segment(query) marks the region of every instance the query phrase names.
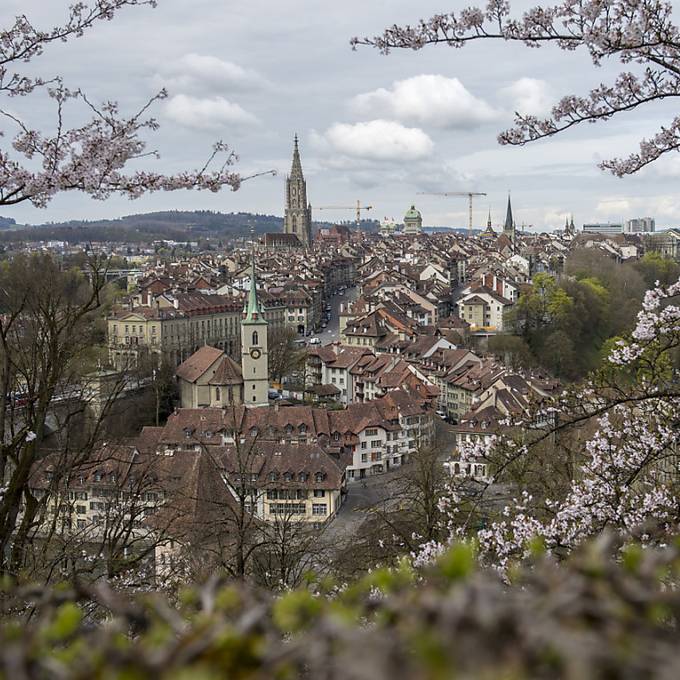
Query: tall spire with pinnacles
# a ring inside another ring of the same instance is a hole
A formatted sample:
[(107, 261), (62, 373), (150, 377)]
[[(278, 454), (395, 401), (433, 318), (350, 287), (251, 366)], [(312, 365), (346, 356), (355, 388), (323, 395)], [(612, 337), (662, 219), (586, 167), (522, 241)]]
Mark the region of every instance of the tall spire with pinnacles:
[(311, 226), (311, 205), (307, 201), (306, 182), (303, 174), (299, 150), (299, 143), (297, 133), (294, 138), (294, 144), (293, 157), (290, 175), (286, 179), (286, 201), (284, 217), (284, 233), (296, 235), (301, 243), (306, 247), (310, 246), (312, 241)]
[(514, 245), (515, 242), (515, 224), (512, 211), (510, 193), (508, 193), (508, 198), (506, 216), (503, 232), (511, 240)]

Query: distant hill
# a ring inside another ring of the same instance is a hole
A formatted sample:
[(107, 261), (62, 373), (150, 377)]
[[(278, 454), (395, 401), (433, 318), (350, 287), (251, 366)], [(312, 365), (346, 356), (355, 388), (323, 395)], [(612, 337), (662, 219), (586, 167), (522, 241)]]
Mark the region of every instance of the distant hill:
[[(203, 210), (199, 211), (164, 211), (130, 215), (110, 220), (76, 221), (19, 226), (10, 218), (0, 218), (0, 229), (3, 229), (3, 220), (7, 222), (5, 228), (15, 226), (12, 230), (0, 231), (0, 241), (7, 242), (45, 240), (65, 241), (70, 243), (86, 241), (104, 241), (142, 243), (158, 240), (191, 241), (207, 238), (229, 239), (248, 236), (253, 229), (256, 234), (283, 231), (283, 217), (245, 212), (227, 213)], [(361, 229), (368, 232), (377, 231), (379, 224), (376, 220), (361, 220)], [(315, 228), (330, 226), (332, 222), (316, 221), (312, 224)], [(354, 227), (354, 222), (350, 222), (349, 226)]]
[(60, 240), (69, 242), (90, 241), (109, 241), (146, 242), (165, 239), (180, 241), (196, 240), (200, 238), (215, 237), (232, 238), (248, 235), (253, 228), (257, 235), (270, 231), (281, 231), (284, 219), (276, 216), (243, 212), (235, 213), (223, 213), (211, 211), (163, 211), (141, 214), (136, 214), (110, 220), (80, 221), (72, 221), (60, 223), (50, 223), (16, 229), (7, 233), (0, 234), (0, 240), (9, 241), (36, 240)]

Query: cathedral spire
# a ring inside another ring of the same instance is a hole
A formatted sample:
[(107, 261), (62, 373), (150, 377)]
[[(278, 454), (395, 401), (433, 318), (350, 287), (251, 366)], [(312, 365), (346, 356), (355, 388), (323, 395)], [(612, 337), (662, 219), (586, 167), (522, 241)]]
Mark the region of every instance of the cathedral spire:
[(291, 172), (286, 181), (286, 203), (284, 215), (284, 233), (293, 234), (297, 237), (301, 245), (309, 247), (312, 241), (311, 225), (312, 221), (311, 204), (307, 200), (306, 184), (302, 169), (299, 148), (299, 139), (296, 133), (294, 139), (294, 146)]
[(504, 231), (509, 232), (513, 231), (514, 223), (512, 211), (510, 194), (508, 194), (507, 210), (506, 214), (506, 218), (504, 227)]
[(487, 226), (489, 229), (492, 227), (491, 215), (491, 211), (489, 207)]
[(302, 180), (304, 179), (301, 163), (299, 151), (299, 147), (298, 143), (299, 139), (297, 133), (296, 133), (294, 137), (294, 147), (292, 164), (290, 177), (291, 179)]

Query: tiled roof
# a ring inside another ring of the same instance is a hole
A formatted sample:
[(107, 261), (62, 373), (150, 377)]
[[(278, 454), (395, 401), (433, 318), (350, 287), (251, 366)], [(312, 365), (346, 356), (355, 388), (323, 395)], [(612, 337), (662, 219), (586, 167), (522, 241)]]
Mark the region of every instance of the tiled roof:
[(206, 345), (195, 352), (181, 364), (176, 370), (176, 375), (180, 378), (188, 382), (193, 383), (201, 377), (220, 357), (224, 356), (223, 350)]

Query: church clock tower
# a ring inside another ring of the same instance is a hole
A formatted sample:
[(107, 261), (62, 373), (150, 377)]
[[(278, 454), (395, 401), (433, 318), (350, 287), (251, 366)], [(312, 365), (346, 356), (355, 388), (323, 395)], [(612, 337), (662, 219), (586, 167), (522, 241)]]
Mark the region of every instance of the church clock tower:
[(267, 325), (257, 294), (254, 258), (251, 265), (250, 288), (242, 316), (241, 329), (242, 370), (244, 387), (244, 406), (259, 406), (268, 405), (269, 378), (268, 373), (268, 351)]
[(298, 144), (298, 138), (295, 134), (293, 158), (291, 172), (286, 181), (286, 201), (284, 217), (284, 233), (296, 235), (303, 246), (307, 247), (311, 246), (312, 239), (311, 228), (311, 204), (307, 204), (306, 183), (302, 170)]

